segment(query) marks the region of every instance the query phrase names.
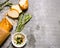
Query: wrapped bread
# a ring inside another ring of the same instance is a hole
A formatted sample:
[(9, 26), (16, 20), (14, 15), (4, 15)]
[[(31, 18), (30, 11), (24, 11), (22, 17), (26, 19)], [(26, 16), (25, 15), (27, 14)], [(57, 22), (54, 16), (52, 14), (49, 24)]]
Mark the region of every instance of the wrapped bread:
[(0, 46), (4, 41), (10, 34), (11, 33), (1, 28), (0, 29)]
[(2, 20), (0, 24), (0, 28), (5, 29), (3, 30), (10, 31), (12, 28), (12, 24), (8, 18), (7, 17), (3, 19)]
[(9, 32), (12, 28), (13, 27), (12, 24), (8, 18), (3, 18), (1, 22), (0, 23), (0, 46), (4, 41), (10, 34), (10, 32)]

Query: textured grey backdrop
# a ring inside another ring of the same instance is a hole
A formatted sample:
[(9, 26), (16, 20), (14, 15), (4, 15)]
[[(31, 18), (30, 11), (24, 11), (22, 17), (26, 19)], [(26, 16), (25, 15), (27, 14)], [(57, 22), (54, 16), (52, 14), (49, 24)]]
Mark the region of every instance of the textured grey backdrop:
[[(21, 32), (24, 32), (27, 36), (28, 40), (27, 45), (23, 48), (60, 48), (60, 0), (29, 0), (29, 8), (27, 12), (31, 14), (33, 18), (32, 18), (28, 24), (27, 23), (23, 31)], [(11, 40), (11, 37), (9, 37), (6, 41), (1, 48), (7, 48), (7, 47), (9, 44)], [(3, 8), (5, 9), (0, 12), (0, 19), (1, 17), (0, 21), (1, 20), (5, 12), (6, 13), (7, 12), (7, 8)], [(18, 3), (18, 0), (10, 0), (10, 2), (14, 2), (12, 3), (16, 4)], [(15, 25), (16, 25), (15, 23), (13, 30), (10, 32), (13, 33), (15, 29)], [(0, 0), (0, 2), (3, 2), (3, 0)], [(14, 47), (9, 47), (12, 48)]]

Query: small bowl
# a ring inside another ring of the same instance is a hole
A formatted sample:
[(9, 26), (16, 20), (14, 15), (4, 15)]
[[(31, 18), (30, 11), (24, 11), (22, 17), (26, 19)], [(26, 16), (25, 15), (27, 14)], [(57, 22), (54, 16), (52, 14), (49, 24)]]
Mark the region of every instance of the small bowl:
[[(12, 35), (12, 40), (11, 40), (13, 45), (16, 47), (23, 47), (27, 42), (27, 38), (25, 34), (21, 32), (17, 32), (13, 34)], [(24, 36), (24, 41), (20, 44), (16, 44), (14, 41), (14, 37), (17, 35), (23, 36), (22, 35)]]

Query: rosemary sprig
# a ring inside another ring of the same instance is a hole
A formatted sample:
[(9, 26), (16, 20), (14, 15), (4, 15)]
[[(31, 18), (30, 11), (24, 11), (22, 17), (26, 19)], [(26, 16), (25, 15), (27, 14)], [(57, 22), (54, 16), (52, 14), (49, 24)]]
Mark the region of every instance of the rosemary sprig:
[(17, 32), (21, 32), (25, 25), (32, 17), (30, 14), (25, 15), (21, 14), (19, 17), (18, 25), (17, 26), (16, 30)]
[(4, 7), (8, 6), (9, 6), (9, 7), (13, 4), (8, 1), (10, 0), (6, 0), (6, 1), (0, 4), (0, 12)]

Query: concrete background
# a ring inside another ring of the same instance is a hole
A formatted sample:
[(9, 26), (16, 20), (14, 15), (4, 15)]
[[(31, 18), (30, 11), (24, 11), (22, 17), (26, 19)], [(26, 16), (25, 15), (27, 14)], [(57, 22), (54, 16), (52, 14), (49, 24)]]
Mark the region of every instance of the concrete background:
[[(28, 14), (29, 12), (32, 16), (32, 18), (29, 22), (29, 24), (28, 22), (22, 32), (24, 32), (27, 36), (28, 40), (27, 44), (22, 48), (60, 48), (60, 0), (29, 0), (29, 8), (27, 12)], [(10, 44), (10, 47), (8, 48), (14, 48), (16, 47), (11, 47), (13, 46), (9, 43), (11, 42), (11, 37), (9, 37), (6, 41), (1, 48), (7, 48), (9, 45)], [(4, 11), (8, 9), (6, 8), (4, 8), (4, 10), (3, 10), (0, 12), (0, 16), (1, 20), (5, 12), (6, 14), (6, 11)], [(14, 2), (12, 3), (16, 4), (18, 3), (18, 0), (10, 0), (10, 2)], [(13, 30), (11, 32), (12, 35), (15, 31), (14, 32), (15, 28), (15, 24), (16, 25), (15, 23)], [(3, 0), (0, 0), (1, 3)]]

